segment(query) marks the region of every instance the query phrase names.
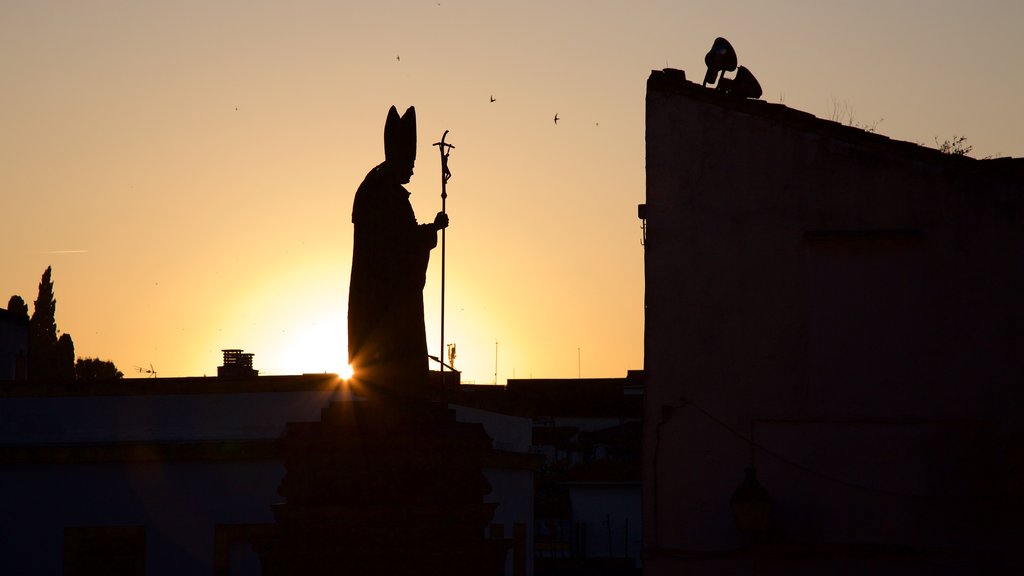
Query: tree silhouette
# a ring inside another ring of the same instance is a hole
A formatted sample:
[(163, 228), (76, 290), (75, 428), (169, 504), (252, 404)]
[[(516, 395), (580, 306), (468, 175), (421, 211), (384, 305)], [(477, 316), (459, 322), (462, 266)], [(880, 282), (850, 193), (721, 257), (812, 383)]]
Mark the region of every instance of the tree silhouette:
[(74, 346), (70, 336), (65, 334), (58, 340), (55, 318), (56, 301), (54, 296), (51, 267), (47, 267), (40, 282), (38, 296), (34, 303), (34, 309), (29, 324), (29, 380), (73, 379), (74, 375)]
[(69, 334), (65, 333), (60, 335), (57, 341), (55, 350), (54, 377), (60, 380), (74, 380), (76, 375), (75, 368), (75, 356), (73, 340)]
[(113, 362), (109, 361), (104, 361), (97, 358), (79, 358), (75, 364), (75, 376), (77, 380), (83, 380), (87, 381), (92, 380), (120, 379), (123, 378), (123, 373), (117, 369)]
[(17, 295), (15, 295), (10, 298), (6, 309), (16, 318), (25, 322), (29, 322), (29, 310), (27, 305), (22, 297)]
[(55, 319), (56, 301), (54, 295), (51, 266), (42, 275), (33, 315), (29, 319), (28, 308), (23, 298), (17, 295), (12, 296), (8, 303), (8, 311), (28, 323), (28, 350), (29, 370), (28, 379), (33, 380), (84, 380), (117, 379), (123, 378), (123, 373), (110, 361), (104, 361), (97, 358), (76, 360), (73, 340), (70, 334), (65, 333), (59, 335)]
[(38, 295), (34, 303), (34, 310), (30, 320), (28, 341), (29, 359), (29, 380), (44, 380), (52, 378), (55, 351), (57, 339), (56, 331), (55, 314), (56, 303), (53, 292), (52, 273), (51, 267), (47, 267), (39, 284)]

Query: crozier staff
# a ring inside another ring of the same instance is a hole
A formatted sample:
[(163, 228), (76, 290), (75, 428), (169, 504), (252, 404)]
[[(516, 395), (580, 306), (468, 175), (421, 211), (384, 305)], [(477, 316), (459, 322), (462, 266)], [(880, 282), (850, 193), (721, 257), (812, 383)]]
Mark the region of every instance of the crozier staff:
[(448, 216), (440, 211), (430, 224), (418, 224), (409, 199), (410, 194), (403, 185), (409, 182), (414, 170), (416, 151), (416, 128), (415, 109), (411, 106), (401, 117), (393, 105), (388, 112), (384, 133), (385, 160), (369, 172), (357, 190), (353, 206), (354, 242), (349, 296), (348, 329), (349, 360), (356, 378), (393, 388), (422, 387), (427, 381), (428, 365), (422, 294), (430, 252), (437, 244), (437, 232), (448, 226)]

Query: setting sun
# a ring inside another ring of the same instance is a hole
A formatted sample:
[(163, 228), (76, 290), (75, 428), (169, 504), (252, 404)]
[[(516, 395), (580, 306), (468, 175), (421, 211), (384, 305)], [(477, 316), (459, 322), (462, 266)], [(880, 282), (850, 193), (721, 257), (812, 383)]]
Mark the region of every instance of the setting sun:
[(344, 327), (340, 319), (334, 322), (323, 320), (310, 319), (290, 329), (283, 337), (271, 336), (266, 339), (265, 350), (256, 357), (262, 373), (275, 374), (333, 373), (345, 378), (349, 377), (346, 373), (351, 371), (347, 364), (346, 342), (344, 336)]
[(338, 375), (342, 380), (347, 380), (351, 379), (354, 374), (354, 370), (350, 364), (345, 364), (342, 368)]

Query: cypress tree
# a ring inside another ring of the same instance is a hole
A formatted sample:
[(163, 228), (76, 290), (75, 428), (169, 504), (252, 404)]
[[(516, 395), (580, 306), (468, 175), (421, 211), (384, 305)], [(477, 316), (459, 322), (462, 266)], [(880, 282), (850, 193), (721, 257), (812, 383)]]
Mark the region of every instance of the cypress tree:
[(56, 301), (54, 297), (51, 266), (46, 268), (39, 285), (38, 296), (34, 303), (34, 310), (29, 323), (29, 341), (28, 345), (29, 365), (29, 380), (51, 380), (57, 377), (56, 357), (57, 353), (57, 329), (55, 321)]

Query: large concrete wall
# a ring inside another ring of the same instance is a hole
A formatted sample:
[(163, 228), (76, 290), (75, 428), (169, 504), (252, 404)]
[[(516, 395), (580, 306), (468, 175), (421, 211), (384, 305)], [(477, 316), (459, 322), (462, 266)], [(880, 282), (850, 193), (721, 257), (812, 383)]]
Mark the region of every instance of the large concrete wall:
[[(865, 550), (912, 550), (918, 560), (955, 555), (992, 563), (1012, 538), (1004, 521), (1007, 508), (1019, 510), (1020, 466), (1011, 462), (1020, 451), (1023, 323), (1022, 288), (1024, 169), (1017, 160), (977, 161), (894, 141), (764, 102), (735, 99), (656, 71), (647, 85), (647, 199), (645, 365), (647, 380), (645, 418), (645, 539), (648, 574), (674, 573), (683, 564), (695, 573), (746, 571), (766, 545), (774, 550), (775, 565), (805, 569), (813, 573), (852, 563)], [(751, 464), (775, 501), (769, 531), (755, 542), (737, 530), (729, 506), (730, 497)], [(889, 570), (890, 558), (870, 568)]]

